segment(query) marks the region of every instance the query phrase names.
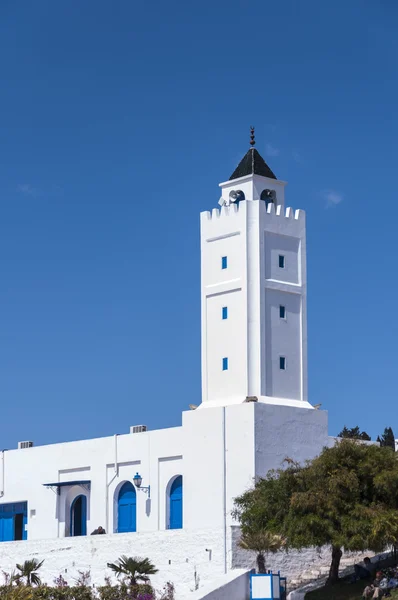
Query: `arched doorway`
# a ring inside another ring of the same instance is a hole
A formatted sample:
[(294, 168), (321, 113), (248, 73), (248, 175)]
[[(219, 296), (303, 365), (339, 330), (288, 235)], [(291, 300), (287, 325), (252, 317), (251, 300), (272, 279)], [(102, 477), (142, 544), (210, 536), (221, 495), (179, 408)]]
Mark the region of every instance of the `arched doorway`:
[(177, 476), (173, 482), (170, 491), (170, 509), (170, 518), (169, 529), (182, 529), (183, 525), (183, 483), (182, 476)]
[(78, 495), (73, 501), (71, 507), (70, 530), (70, 536), (82, 536), (87, 534), (87, 499), (85, 495)]
[(134, 485), (130, 482), (125, 482), (121, 488), (118, 497), (118, 527), (117, 529), (119, 533), (126, 532), (136, 532), (136, 491)]

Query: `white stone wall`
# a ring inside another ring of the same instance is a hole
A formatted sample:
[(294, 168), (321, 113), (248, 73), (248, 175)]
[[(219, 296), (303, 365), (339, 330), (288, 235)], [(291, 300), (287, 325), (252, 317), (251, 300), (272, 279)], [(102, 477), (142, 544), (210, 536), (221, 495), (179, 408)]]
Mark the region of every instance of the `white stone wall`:
[(106, 567), (108, 562), (115, 562), (121, 555), (147, 557), (152, 561), (160, 572), (150, 578), (154, 588), (160, 590), (167, 581), (175, 583), (177, 600), (184, 600), (195, 588), (195, 574), (200, 587), (210, 584), (224, 573), (223, 549), (221, 541), (223, 533), (218, 529), (198, 531), (173, 530), (148, 533), (127, 533), (115, 535), (106, 535), (68, 538), (52, 540), (39, 540), (20, 542), (12, 542), (0, 544), (0, 561), (1, 569), (7, 572), (14, 570), (16, 564), (32, 558), (45, 561), (40, 573), (43, 581), (51, 585), (56, 577), (61, 574), (72, 586), (81, 571), (91, 571), (91, 585), (104, 585), (104, 576), (110, 576), (116, 582), (111, 570)]
[[(305, 213), (284, 208), (284, 183), (258, 176), (248, 176), (221, 185), (224, 200), (228, 199), (230, 191), (239, 189), (244, 192), (246, 200), (201, 214), (201, 280), (202, 322), (202, 408), (242, 402), (246, 396), (257, 396), (260, 401), (279, 402), (294, 400), (308, 407), (307, 396), (306, 272)], [(258, 199), (263, 189), (276, 189), (278, 206), (269, 205)], [(279, 314), (279, 304), (286, 306), (286, 319), (281, 321)], [(279, 356), (286, 356), (286, 370), (280, 370)], [(285, 268), (279, 268), (279, 253), (285, 256)], [(228, 307), (228, 319), (222, 319), (222, 306)], [(222, 360), (228, 357), (228, 370), (222, 370)], [(222, 256), (227, 257), (227, 269), (222, 269)]]
[[(137, 491), (137, 532), (164, 530), (168, 527), (168, 494), (171, 481), (178, 475), (183, 475), (183, 522), (186, 529), (221, 528), (231, 523), (230, 516), (234, 498), (252, 485), (255, 477), (262, 476), (270, 469), (280, 467), (286, 455), (301, 461), (316, 455), (327, 442), (327, 417), (325, 412), (285, 406), (270, 405), (258, 402), (184, 412), (182, 427), (150, 432), (30, 448), (23, 450), (6, 451), (0, 463), (0, 483), (4, 479), (0, 495), (0, 503), (28, 502), (27, 540), (68, 537), (70, 533), (70, 508), (74, 499), (81, 493), (87, 496), (87, 528), (88, 534), (101, 524), (109, 534), (118, 532), (117, 513), (118, 492), (125, 481), (131, 481), (138, 470), (142, 476), (144, 486), (151, 485), (150, 499), (144, 491)], [(78, 485), (62, 487), (59, 495), (42, 484), (86, 480), (92, 481), (90, 491)]]
[(250, 592), (250, 571), (244, 569), (232, 571), (220, 578), (216, 580), (210, 585), (198, 591), (191, 595), (192, 600), (249, 600)]
[[(137, 491), (137, 531), (151, 531), (167, 528), (167, 491), (169, 482), (177, 475), (184, 475), (182, 455), (183, 437), (181, 427), (136, 434), (130, 434), (36, 447), (20, 450), (5, 451), (0, 464), (0, 504), (28, 501), (28, 514), (27, 535), (28, 539), (54, 538), (68, 536), (70, 528), (70, 508), (74, 498), (80, 494), (87, 495), (87, 528), (88, 534), (101, 524), (109, 534), (117, 531), (117, 512), (115, 508), (119, 489), (125, 481), (131, 481), (138, 470), (143, 478), (143, 486), (151, 485), (151, 499), (142, 491)], [(76, 480), (91, 480), (91, 487), (89, 491), (79, 486), (61, 488), (60, 495), (42, 485), (46, 483), (74, 481)]]
[(328, 428), (328, 416), (326, 411), (310, 410), (303, 408), (293, 408), (284, 406), (255, 403), (256, 412), (255, 419), (255, 457), (256, 463), (255, 467), (256, 477), (264, 477), (269, 470), (281, 468), (286, 457), (303, 464), (307, 459), (312, 459), (320, 453), (323, 447), (329, 445)]

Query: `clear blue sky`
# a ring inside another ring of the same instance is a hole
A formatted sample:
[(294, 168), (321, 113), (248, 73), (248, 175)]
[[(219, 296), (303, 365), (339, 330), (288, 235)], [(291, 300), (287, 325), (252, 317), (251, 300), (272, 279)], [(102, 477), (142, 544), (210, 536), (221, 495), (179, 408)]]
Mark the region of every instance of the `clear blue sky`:
[(310, 399), (329, 411), (331, 435), (345, 425), (358, 425), (375, 437), (388, 424), (398, 433), (397, 353), (398, 315), (394, 307), (398, 289), (396, 278), (398, 209), (397, 161), (398, 117), (398, 4), (393, 0), (283, 1), (106, 1), (2, 0), (0, 7), (0, 191), (1, 207), (0, 220), (0, 447), (10, 448), (26, 438), (42, 443), (127, 432), (130, 425), (144, 423), (152, 429), (179, 424), (183, 409), (200, 402), (200, 297), (199, 212), (218, 205), (218, 183), (227, 179), (248, 147), (249, 125), (256, 125), (257, 147), (278, 177), (288, 181), (287, 204), (308, 211), (309, 361)]

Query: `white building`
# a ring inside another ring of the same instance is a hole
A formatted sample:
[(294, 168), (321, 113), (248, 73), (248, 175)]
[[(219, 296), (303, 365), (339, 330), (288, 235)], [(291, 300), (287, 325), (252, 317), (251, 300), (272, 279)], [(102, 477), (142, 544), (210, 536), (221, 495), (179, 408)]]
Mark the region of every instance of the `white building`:
[[(300, 461), (315, 456), (328, 441), (326, 412), (315, 410), (307, 399), (306, 273), (305, 214), (285, 207), (285, 182), (278, 180), (256, 150), (253, 144), (229, 180), (221, 184), (221, 208), (201, 214), (202, 373), (202, 404), (197, 408), (183, 413), (181, 427), (154, 431), (138, 431), (104, 438), (4, 451), (0, 453), (0, 542), (0, 565), (10, 571), (16, 563), (33, 555), (45, 559), (43, 575), (48, 582), (61, 573), (68, 579), (80, 569), (90, 569), (94, 583), (103, 583), (106, 563), (123, 554), (149, 556), (160, 570), (156, 583), (172, 579), (182, 599), (197, 581), (208, 582), (237, 564), (236, 526), (231, 517), (234, 498), (248, 488), (256, 477), (264, 476), (270, 468), (279, 467), (286, 455)], [(108, 535), (91, 537), (87, 535), (101, 524)]]

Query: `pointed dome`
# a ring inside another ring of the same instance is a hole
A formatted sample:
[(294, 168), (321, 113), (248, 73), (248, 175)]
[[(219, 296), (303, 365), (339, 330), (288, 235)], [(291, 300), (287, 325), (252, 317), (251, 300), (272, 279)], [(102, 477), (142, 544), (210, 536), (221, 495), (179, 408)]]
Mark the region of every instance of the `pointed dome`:
[(239, 164), (229, 179), (232, 180), (249, 175), (254, 174), (269, 178), (276, 179), (277, 178), (256, 149), (252, 147), (248, 151)]

